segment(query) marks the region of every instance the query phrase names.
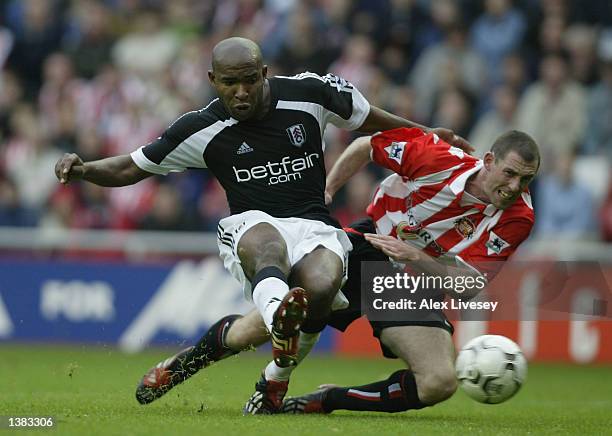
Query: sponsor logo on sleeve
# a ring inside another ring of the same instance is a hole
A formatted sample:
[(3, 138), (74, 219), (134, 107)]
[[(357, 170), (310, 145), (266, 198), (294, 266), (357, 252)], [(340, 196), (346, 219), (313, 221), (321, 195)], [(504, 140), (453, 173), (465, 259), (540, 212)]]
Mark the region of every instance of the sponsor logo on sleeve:
[(489, 234), (489, 239), (485, 245), (487, 248), (487, 255), (497, 254), (498, 255), (506, 248), (510, 247), (510, 244), (501, 238), (492, 231)]
[(388, 154), (389, 158), (394, 160), (400, 164), (401, 164), (402, 158), (406, 142), (393, 142), (388, 146), (384, 149)]

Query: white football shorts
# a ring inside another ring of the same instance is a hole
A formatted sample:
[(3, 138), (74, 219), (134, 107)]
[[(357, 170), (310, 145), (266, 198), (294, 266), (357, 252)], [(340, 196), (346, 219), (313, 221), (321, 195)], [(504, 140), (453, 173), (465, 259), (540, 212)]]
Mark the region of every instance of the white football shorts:
[[(350, 240), (344, 231), (319, 221), (300, 218), (277, 218), (261, 211), (251, 210), (224, 218), (219, 222), (217, 240), (221, 258), (225, 267), (242, 285), (245, 297), (248, 301), (252, 301), (252, 293), (251, 284), (244, 273), (237, 252), (238, 244), (243, 234), (256, 224), (264, 222), (274, 226), (279, 232), (286, 243), (290, 265), (293, 266), (318, 246), (322, 246), (336, 253), (341, 259), (343, 263), (343, 284), (346, 279), (348, 262), (348, 254), (352, 247)], [(332, 305), (332, 310), (337, 310), (348, 307), (348, 299), (339, 291)]]

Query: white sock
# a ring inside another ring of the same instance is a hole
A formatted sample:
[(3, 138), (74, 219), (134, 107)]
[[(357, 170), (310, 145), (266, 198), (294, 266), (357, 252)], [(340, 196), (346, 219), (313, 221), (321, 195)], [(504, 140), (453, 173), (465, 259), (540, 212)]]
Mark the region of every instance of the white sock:
[[(266, 380), (283, 381), (289, 380), (291, 374), (295, 367), (296, 366), (284, 367), (280, 367), (272, 360), (266, 367), (264, 373)], [(317, 342), (320, 336), (320, 333), (307, 333), (301, 332), (299, 337), (298, 360), (298, 364), (307, 356)]]
[(298, 363), (302, 361), (310, 352), (314, 346), (318, 341), (320, 336), (320, 332), (316, 333), (308, 333), (300, 332), (299, 344), (298, 353)]
[(253, 292), (253, 301), (261, 315), (269, 331), (271, 331), (273, 319), (273, 316), (281, 302), (289, 290), (288, 284), (276, 277), (269, 277), (258, 282)]
[(266, 380), (281, 381), (286, 381), (290, 379), (290, 375), (295, 367), (290, 366), (288, 367), (278, 367), (273, 359), (266, 367), (264, 371), (264, 376)]

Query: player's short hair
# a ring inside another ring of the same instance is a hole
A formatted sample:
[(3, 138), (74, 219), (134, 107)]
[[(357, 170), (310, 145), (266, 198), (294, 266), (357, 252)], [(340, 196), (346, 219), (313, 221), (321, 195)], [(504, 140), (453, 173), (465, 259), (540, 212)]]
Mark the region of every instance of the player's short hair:
[(494, 155), (496, 159), (504, 159), (509, 152), (514, 151), (526, 162), (533, 162), (537, 160), (537, 166), (539, 169), (540, 163), (540, 154), (538, 146), (534, 139), (531, 136), (524, 132), (516, 130), (510, 130), (497, 138), (492, 146), (491, 151)]

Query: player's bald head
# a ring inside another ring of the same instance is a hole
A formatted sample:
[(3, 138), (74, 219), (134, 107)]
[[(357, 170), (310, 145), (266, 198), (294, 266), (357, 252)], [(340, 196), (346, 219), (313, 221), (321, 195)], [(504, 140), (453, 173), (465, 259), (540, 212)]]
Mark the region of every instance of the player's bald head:
[(263, 60), (260, 48), (256, 43), (249, 39), (238, 37), (231, 37), (221, 41), (213, 48), (212, 55), (212, 67), (214, 71), (220, 68), (237, 66), (252, 63), (259, 67), (263, 66)]

